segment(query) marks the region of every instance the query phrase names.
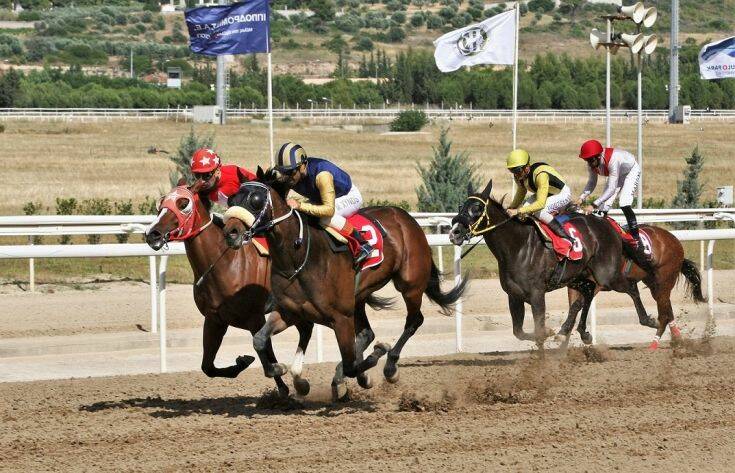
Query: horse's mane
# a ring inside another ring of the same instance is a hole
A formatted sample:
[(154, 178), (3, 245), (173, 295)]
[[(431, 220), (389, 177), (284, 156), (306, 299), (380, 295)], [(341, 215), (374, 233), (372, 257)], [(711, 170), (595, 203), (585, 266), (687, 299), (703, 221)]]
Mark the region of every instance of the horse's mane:
[(290, 189), (285, 185), (278, 180), (278, 174), (275, 169), (269, 168), (257, 176), (256, 181), (266, 185), (274, 189), (283, 199), (287, 195)]

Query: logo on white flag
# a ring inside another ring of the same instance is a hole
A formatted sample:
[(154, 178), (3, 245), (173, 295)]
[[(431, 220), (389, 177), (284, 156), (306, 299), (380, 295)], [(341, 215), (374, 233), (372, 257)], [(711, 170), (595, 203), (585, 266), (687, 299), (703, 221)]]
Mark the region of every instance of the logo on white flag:
[(460, 38), (457, 41), (457, 47), (460, 53), (465, 56), (472, 56), (478, 54), (485, 48), (488, 43), (488, 34), (482, 27), (479, 26), (473, 27), (461, 34)]
[(699, 56), (700, 75), (704, 79), (719, 79), (731, 77), (735, 78), (735, 37), (731, 37), (723, 40), (707, 44), (701, 50)]

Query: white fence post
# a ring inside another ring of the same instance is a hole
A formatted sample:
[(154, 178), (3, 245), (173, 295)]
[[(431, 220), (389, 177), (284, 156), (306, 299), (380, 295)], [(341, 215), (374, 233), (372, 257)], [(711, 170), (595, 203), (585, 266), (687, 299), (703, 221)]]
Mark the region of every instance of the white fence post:
[[(437, 248), (439, 264), (438, 265), (440, 274), (444, 272), (443, 248), (442, 246), (438, 246)], [(437, 224), (437, 234), (441, 234), (441, 224)]]
[(157, 281), (158, 277), (157, 273), (156, 256), (149, 256), (149, 270), (150, 288), (151, 310), (151, 318), (150, 327), (151, 333), (157, 333), (158, 331), (157, 323), (158, 315), (158, 286)]
[[(463, 311), (462, 298), (460, 297), (456, 303), (455, 308), (455, 312), (456, 352), (459, 353), (463, 351), (462, 336), (462, 321)], [(461, 267), (462, 246), (454, 246), (454, 282), (455, 286), (462, 282)]]
[(707, 295), (709, 311), (709, 315), (710, 319), (714, 319), (714, 300), (713, 267), (713, 252), (715, 240), (709, 240), (707, 248)]
[[(31, 293), (35, 292), (35, 258), (29, 258), (29, 289)], [(29, 235), (29, 245), (34, 245), (33, 237)]]
[(164, 374), (167, 370), (167, 349), (166, 304), (166, 274), (168, 259), (167, 254), (160, 257), (159, 274), (159, 305), (159, 344), (160, 366), (160, 372)]

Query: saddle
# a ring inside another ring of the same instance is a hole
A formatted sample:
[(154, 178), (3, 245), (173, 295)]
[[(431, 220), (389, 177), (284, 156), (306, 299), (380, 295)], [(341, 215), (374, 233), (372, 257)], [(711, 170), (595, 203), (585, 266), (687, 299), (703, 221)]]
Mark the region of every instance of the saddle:
[(533, 217), (531, 219), (547, 246), (554, 250), (559, 260), (568, 259), (573, 261), (580, 260), (583, 256), (583, 248), (581, 236), (574, 225), (570, 221), (570, 215), (562, 214), (556, 217), (570, 236), (576, 241), (573, 245), (567, 240), (558, 236), (543, 222)]

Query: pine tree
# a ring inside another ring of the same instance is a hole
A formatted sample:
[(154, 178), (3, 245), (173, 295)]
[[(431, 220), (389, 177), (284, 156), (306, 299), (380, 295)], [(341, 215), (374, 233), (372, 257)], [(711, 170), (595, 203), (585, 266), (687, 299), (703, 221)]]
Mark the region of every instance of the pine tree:
[(200, 148), (212, 148), (214, 145), (214, 135), (198, 136), (195, 132), (194, 127), (191, 127), (190, 132), (181, 139), (179, 147), (175, 155), (169, 155), (169, 159), (175, 164), (175, 168), (169, 172), (169, 178), (172, 186), (176, 186), (182, 177), (189, 183), (193, 182), (193, 178), (190, 166), (191, 158), (194, 152)]
[[(682, 181), (677, 181), (677, 192), (672, 202), (672, 208), (696, 208), (700, 207), (700, 198), (703, 192), (703, 185), (700, 181), (700, 176), (704, 163), (704, 159), (699, 150), (698, 146), (696, 146), (689, 157), (684, 158), (687, 165), (683, 172), (684, 178)], [(694, 224), (681, 224), (676, 226), (683, 228), (690, 228), (695, 225)]]
[(471, 183), (473, 189), (479, 187), (479, 180), (475, 175), (478, 167), (469, 162), (469, 153), (465, 151), (452, 155), (451, 149), (452, 143), (448, 138), (449, 128), (441, 128), (438, 146), (433, 147), (433, 156), (426, 168), (417, 163), (417, 169), (424, 183), (416, 188), (418, 203), (418, 210), (424, 212), (442, 212), (455, 211), (466, 199), (466, 190)]

